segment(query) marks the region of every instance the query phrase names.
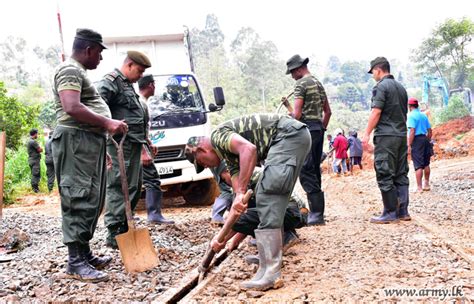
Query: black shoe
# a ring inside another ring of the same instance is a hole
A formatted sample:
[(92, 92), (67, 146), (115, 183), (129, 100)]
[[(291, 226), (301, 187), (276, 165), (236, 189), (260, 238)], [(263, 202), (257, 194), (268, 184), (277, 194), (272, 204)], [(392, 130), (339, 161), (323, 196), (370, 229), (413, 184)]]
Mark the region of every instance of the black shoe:
[(290, 248), (299, 242), (299, 238), (296, 232), (296, 231), (292, 230), (294, 231), (289, 230), (291, 231), (285, 231), (283, 237), (283, 252), (285, 252)]
[(89, 245), (85, 245), (88, 246), (85, 248), (87, 261), (88, 261), (90, 265), (99, 270), (104, 268), (111, 263), (113, 257), (107, 256), (102, 257), (94, 256), (91, 250), (90, 249)]
[(71, 278), (85, 282), (90, 282), (95, 283), (105, 281), (107, 281), (109, 278), (108, 274), (104, 272), (98, 270), (88, 263), (85, 251), (86, 249), (85, 245), (77, 243), (69, 243), (68, 248), (69, 254), (67, 267), (66, 272), (69, 276)]

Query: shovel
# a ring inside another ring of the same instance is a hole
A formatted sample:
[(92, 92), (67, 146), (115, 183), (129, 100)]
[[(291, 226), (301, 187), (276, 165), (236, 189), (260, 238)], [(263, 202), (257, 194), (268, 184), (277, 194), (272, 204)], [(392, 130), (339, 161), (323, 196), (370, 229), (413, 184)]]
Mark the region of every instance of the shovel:
[(159, 262), (157, 254), (152, 242), (148, 228), (143, 228), (137, 229), (132, 216), (131, 207), (129, 196), (128, 184), (123, 151), (123, 143), (127, 134), (124, 134), (119, 145), (111, 136), (111, 139), (117, 149), (120, 174), (122, 189), (124, 197), (125, 208), (128, 226), (128, 232), (116, 236), (116, 239), (126, 271), (130, 273), (147, 271), (152, 269), (157, 266)]
[[(234, 224), (235, 224), (240, 217), (240, 214), (233, 209), (232, 208), (223, 226), (219, 232), (217, 236), (217, 240), (220, 244), (225, 241)], [(209, 267), (214, 256), (218, 252), (214, 252), (210, 243), (198, 269), (200, 273), (199, 281), (202, 280), (209, 269)], [(248, 190), (245, 194), (243, 200), (243, 204), (247, 204), (253, 193), (253, 190)]]

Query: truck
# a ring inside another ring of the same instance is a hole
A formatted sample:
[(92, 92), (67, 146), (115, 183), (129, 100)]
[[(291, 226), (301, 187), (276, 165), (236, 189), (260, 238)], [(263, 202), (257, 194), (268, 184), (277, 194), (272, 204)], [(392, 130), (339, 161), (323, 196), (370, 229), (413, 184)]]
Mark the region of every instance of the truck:
[(151, 61), (152, 67), (146, 70), (145, 74), (152, 74), (155, 81), (155, 95), (148, 99), (151, 126), (150, 131), (150, 139), (153, 145), (158, 146), (159, 153), (154, 157), (154, 163), (160, 175), (161, 184), (165, 197), (183, 197), (186, 202), (192, 205), (201, 205), (212, 204), (219, 191), (211, 171), (207, 169), (198, 174), (193, 164), (188, 161), (185, 156), (185, 146), (190, 136), (209, 136), (211, 129), (209, 113), (222, 109), (224, 102), (222, 88), (213, 88), (217, 103), (207, 105), (194, 70), (189, 32), (185, 30), (181, 33), (138, 36), (103, 37), (103, 39), (108, 48), (102, 52), (103, 59), (97, 70), (90, 71), (89, 76), (94, 80), (99, 80), (106, 74), (122, 64), (128, 50), (137, 50), (147, 55)]

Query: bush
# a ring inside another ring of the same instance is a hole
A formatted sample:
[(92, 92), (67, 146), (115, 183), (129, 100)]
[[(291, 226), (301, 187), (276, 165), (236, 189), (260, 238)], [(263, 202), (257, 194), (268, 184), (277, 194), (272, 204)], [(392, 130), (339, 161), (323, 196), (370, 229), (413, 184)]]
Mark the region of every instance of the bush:
[(448, 106), (439, 110), (435, 114), (435, 124), (437, 125), (442, 124), (450, 120), (463, 117), (468, 116), (470, 113), (468, 109), (464, 104), (462, 97), (458, 95), (454, 95), (449, 99)]
[[(5, 204), (12, 204), (18, 196), (26, 193), (32, 191), (30, 182), (31, 180), (31, 173), (28, 162), (28, 155), (26, 145), (18, 147), (18, 150), (7, 149), (6, 154), (4, 185), (4, 200)], [(46, 190), (47, 186), (46, 167), (44, 162), (44, 158), (41, 158), (41, 173), (40, 190)]]
[(4, 87), (3, 82), (0, 82), (0, 131), (5, 131), (7, 136), (7, 148), (17, 149), (21, 144), (23, 137), (28, 134), (29, 130), (34, 127), (38, 127), (37, 119), (39, 111), (37, 106), (28, 106), (23, 104), (14, 97), (7, 96), (7, 91)]

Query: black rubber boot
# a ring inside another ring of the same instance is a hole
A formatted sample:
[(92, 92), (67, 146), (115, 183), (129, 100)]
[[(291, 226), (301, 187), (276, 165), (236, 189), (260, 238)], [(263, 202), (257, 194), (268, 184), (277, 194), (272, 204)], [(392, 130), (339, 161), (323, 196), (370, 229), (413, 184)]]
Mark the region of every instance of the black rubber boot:
[(118, 245), (115, 238), (118, 235), (124, 233), (128, 231), (128, 226), (126, 222), (125, 223), (112, 225), (108, 227), (108, 233), (106, 239), (106, 246), (113, 249), (118, 249)]
[(403, 221), (409, 221), (412, 219), (411, 218), (408, 211), (409, 199), (409, 188), (408, 184), (403, 186), (397, 186), (398, 197), (400, 205), (399, 204), (399, 209), (398, 218)]
[(147, 218), (149, 223), (162, 224), (174, 224), (174, 221), (164, 218), (161, 212), (162, 198), (162, 192), (154, 188), (146, 189), (146, 198)]
[(307, 194), (308, 204), (309, 202), (310, 211), (308, 216), (307, 223), (308, 226), (315, 225), (325, 225), (324, 213), (325, 207), (325, 203), (324, 192), (320, 191), (322, 192), (316, 193), (309, 193)]
[(386, 192), (382, 192), (382, 199), (384, 207), (384, 210), (381, 216), (377, 217), (371, 218), (370, 223), (382, 224), (393, 223), (399, 222), (398, 215), (398, 194), (396, 189), (391, 190)]
[(86, 254), (87, 246), (76, 242), (68, 244), (67, 243), (69, 255), (68, 258), (68, 262), (66, 272), (71, 278), (86, 282), (90, 282), (95, 283), (109, 280), (109, 276), (104, 272), (98, 270), (91, 266), (87, 260)]
[(88, 244), (83, 246), (85, 246), (85, 251), (87, 260), (91, 266), (92, 266), (98, 270), (105, 268), (107, 265), (111, 263), (113, 257), (107, 256), (102, 257), (94, 256), (90, 248), (89, 244)]

